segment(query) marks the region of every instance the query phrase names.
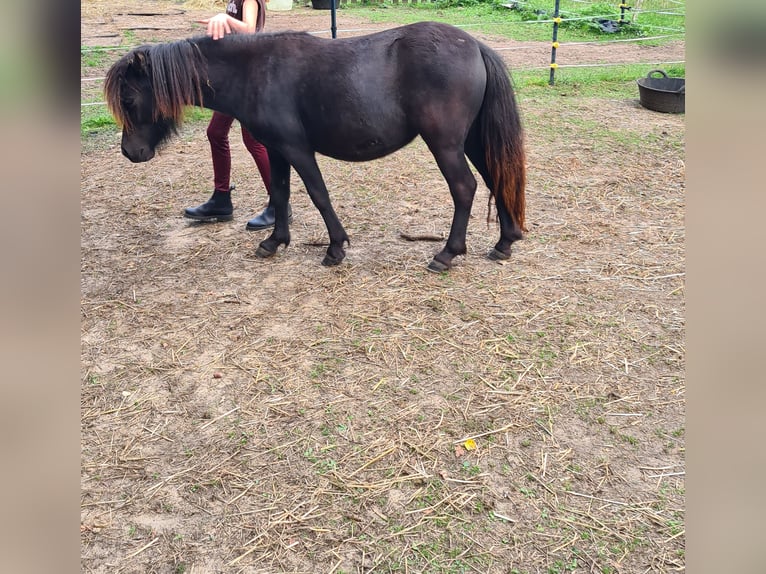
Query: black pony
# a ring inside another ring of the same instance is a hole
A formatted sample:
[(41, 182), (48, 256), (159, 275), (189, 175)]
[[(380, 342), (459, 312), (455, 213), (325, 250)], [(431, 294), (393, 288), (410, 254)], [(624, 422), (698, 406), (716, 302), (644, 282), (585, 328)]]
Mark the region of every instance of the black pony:
[(330, 243), (322, 264), (337, 265), (345, 258), (344, 244), (350, 241), (332, 206), (325, 183), (316, 163), (316, 153), (347, 161), (367, 161), (391, 154), (420, 135), (428, 146), (448, 184), (455, 208), (447, 244), (428, 266), (433, 272), (449, 269), (455, 256), (466, 253), (466, 229), (477, 184), (465, 157), (470, 159), (495, 199), (501, 230), (500, 238), (488, 257), (507, 260), (513, 242), (522, 238), (525, 227), (525, 158), (520, 120), (506, 65), (495, 52), (462, 30), (442, 23), (422, 22), (364, 36), (325, 40), (306, 33), (291, 32), (228, 36), (217, 41), (204, 37), (135, 48), (113, 65), (106, 76), (105, 95), (110, 110), (123, 129), (122, 153), (133, 162), (145, 162), (177, 129), (186, 106), (201, 106), (231, 115), (268, 149), (272, 173), (271, 204), (275, 207), (276, 223), (271, 235), (255, 251), (261, 257), (273, 256), (280, 244), (289, 245), (288, 213), (290, 166), (297, 171), (327, 227)]

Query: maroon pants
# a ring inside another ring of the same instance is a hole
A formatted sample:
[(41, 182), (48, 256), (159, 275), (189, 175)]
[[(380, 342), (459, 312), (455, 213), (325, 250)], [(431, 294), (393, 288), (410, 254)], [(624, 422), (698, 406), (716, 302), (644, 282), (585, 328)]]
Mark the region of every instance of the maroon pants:
[[(230, 186), (231, 158), (229, 143), (229, 134), (234, 118), (218, 112), (214, 112), (207, 129), (207, 135), (211, 149), (214, 177), (214, 187), (215, 191), (229, 192)], [(241, 130), (244, 144), (254, 159), (268, 194), (271, 182), (270, 166), (266, 148), (252, 137), (243, 126)]]

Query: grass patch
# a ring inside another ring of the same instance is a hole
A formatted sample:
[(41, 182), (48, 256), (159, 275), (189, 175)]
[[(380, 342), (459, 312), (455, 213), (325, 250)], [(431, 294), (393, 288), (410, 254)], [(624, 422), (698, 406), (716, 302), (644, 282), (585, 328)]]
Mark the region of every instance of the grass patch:
[[(115, 121), (108, 112), (106, 114), (97, 112), (90, 114), (83, 112), (83, 116), (81, 119), (81, 132), (83, 136), (106, 127), (112, 129), (117, 127)], [(85, 110), (93, 108), (85, 108)]]
[(92, 68), (100, 68), (106, 66), (114, 59), (113, 50), (108, 48), (100, 47), (89, 47), (81, 46), (81, 74), (85, 75), (88, 70)]
[[(646, 65), (626, 64), (606, 67), (582, 68), (560, 68), (556, 71), (554, 87), (549, 85), (549, 70), (510, 70), (514, 86), (520, 99), (527, 97), (558, 99), (562, 96), (587, 97), (599, 97), (613, 99), (638, 98), (637, 79), (645, 77), (649, 70)], [(662, 67), (670, 77), (685, 77), (685, 64), (672, 64)]]

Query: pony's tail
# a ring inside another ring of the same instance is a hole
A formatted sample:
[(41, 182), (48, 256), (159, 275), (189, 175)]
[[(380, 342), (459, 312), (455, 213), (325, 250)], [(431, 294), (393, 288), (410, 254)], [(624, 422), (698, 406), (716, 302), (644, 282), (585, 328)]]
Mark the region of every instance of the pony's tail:
[(485, 45), (480, 43), (480, 48), (487, 73), (487, 83), (484, 100), (478, 120), (485, 153), (486, 166), (492, 183), (490, 190), (493, 195), (499, 194), (507, 209), (517, 225), (524, 232), (528, 231), (525, 225), (525, 209), (526, 163), (523, 142), (523, 130), (510, 79), (508, 68), (498, 54)]

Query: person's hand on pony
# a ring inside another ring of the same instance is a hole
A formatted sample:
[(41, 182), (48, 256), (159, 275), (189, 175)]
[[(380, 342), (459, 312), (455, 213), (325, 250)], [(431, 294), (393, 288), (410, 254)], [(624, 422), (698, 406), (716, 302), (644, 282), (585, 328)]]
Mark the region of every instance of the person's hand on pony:
[(231, 23), (234, 19), (226, 13), (220, 13), (210, 18), (196, 21), (199, 23), (207, 26), (206, 35), (211, 37), (215, 40), (222, 38), (227, 34), (233, 33), (233, 28)]

